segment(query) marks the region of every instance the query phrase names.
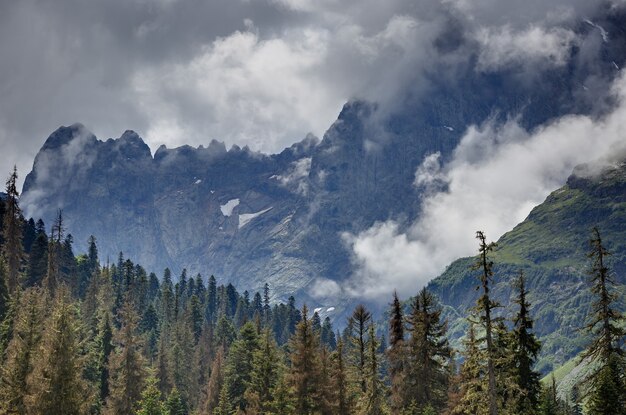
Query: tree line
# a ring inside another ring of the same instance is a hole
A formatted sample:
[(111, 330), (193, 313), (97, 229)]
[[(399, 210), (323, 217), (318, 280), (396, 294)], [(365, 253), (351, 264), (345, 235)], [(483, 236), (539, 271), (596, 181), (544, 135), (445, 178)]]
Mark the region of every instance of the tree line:
[(120, 254), (115, 263), (102, 265), (95, 237), (89, 238), (87, 254), (74, 255), (72, 236), (67, 234), (60, 211), (49, 233), (43, 221), (25, 220), (20, 211), (15, 169), (7, 181), (6, 196), (0, 203), (0, 414), (231, 415), (235, 414), (300, 415), (477, 415), (518, 414), (525, 415), (626, 414), (626, 391), (623, 348), (624, 329), (605, 248), (598, 229), (593, 229), (589, 254), (591, 265), (589, 284), (595, 299), (587, 328), (593, 339), (581, 358), (596, 362), (598, 369), (574, 389), (575, 396), (560, 400), (554, 380), (543, 386), (534, 367), (541, 345), (534, 333), (524, 274), (517, 276), (513, 316), (502, 318), (490, 291), (494, 281), (492, 254), (497, 245), (488, 242), (483, 232), (477, 232), (479, 251), (475, 267), (480, 295), (474, 308), (468, 311), (468, 327), (461, 350), (453, 350), (447, 338), (447, 325), (437, 300), (425, 287), (404, 303), (394, 293), (387, 322), (377, 321), (365, 305), (357, 305), (340, 332), (335, 330), (331, 321), (306, 307), (298, 308), (292, 296), (285, 302), (273, 301), (267, 283), (261, 293), (240, 292), (231, 284), (218, 284), (215, 277), (189, 276), (185, 270), (175, 280), (168, 268), (160, 278)]

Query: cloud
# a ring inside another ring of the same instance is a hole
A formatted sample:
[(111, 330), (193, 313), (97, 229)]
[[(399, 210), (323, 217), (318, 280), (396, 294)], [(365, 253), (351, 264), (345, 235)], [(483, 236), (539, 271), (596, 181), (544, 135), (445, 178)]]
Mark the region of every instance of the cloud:
[(501, 125), (489, 120), (483, 126), (469, 126), (451, 160), (439, 169), (437, 165), (438, 157), (430, 154), (415, 175), (427, 181), (434, 177), (447, 183), (446, 190), (428, 194), (422, 202), (422, 213), (419, 219), (406, 228), (393, 221), (379, 223), (357, 235), (344, 234), (344, 240), (351, 249), (358, 270), (341, 289), (352, 295), (387, 300), (394, 289), (401, 293), (411, 294), (441, 273), (450, 262), (458, 258), (476, 254), (475, 230), (484, 230), (490, 240), (495, 240), (525, 218), (533, 207), (542, 202), (550, 192), (561, 187), (576, 165), (595, 160), (612, 160), (614, 154), (624, 154), (623, 131), (626, 131), (626, 76), (622, 75), (612, 86), (619, 105), (602, 119), (595, 119), (588, 116), (565, 116), (530, 133), (521, 128), (515, 119)]
[[(215, 0), (207, 3), (188, 0), (113, 0), (87, 3), (79, 0), (39, 1), (0, 2), (0, 145), (7, 150), (0, 159), (0, 171), (9, 172), (16, 161), (24, 173), (45, 137), (58, 126), (81, 122), (101, 137), (114, 137), (129, 127), (143, 136), (154, 151), (160, 145), (205, 144), (213, 138), (273, 153), (312, 132), (320, 136), (330, 124), (345, 101), (355, 97), (391, 104), (407, 88), (418, 90), (424, 87), (424, 72), (442, 66), (451, 67), (469, 56), (469, 50), (442, 53), (433, 45), (453, 27), (461, 39), (482, 39), (485, 47), (497, 46), (498, 53), (511, 61), (516, 53), (529, 53), (534, 58), (547, 55), (559, 64), (559, 49), (563, 44), (558, 27), (580, 15), (592, 18), (598, 2), (564, 0), (520, 2), (512, 0), (391, 0), (383, 2), (372, 0)], [(485, 67), (497, 65), (495, 54), (481, 54)], [(529, 52), (518, 47), (524, 38), (536, 42)], [(497, 43), (493, 36), (503, 35), (506, 42)], [(547, 34), (545, 46), (538, 41), (541, 34)]]
[(478, 62), (478, 70), (485, 71), (494, 71), (511, 65), (522, 66), (536, 70), (537, 65), (561, 66), (565, 64), (569, 55), (571, 47), (575, 44), (576, 36), (571, 30), (560, 28), (553, 28), (547, 29), (537, 26), (531, 26), (524, 30), (516, 32), (509, 26), (494, 28), (481, 28), (478, 32), (476, 37), (480, 45), (480, 52)]

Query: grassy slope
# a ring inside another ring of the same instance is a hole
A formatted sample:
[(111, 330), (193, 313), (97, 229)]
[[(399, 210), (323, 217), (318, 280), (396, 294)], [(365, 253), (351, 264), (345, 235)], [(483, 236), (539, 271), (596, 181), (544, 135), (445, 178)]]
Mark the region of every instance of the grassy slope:
[[(536, 323), (535, 329), (544, 345), (537, 368), (546, 373), (567, 362), (585, 346), (587, 339), (580, 329), (584, 324), (591, 300), (587, 283), (588, 260), (587, 255), (590, 230), (594, 225), (599, 227), (607, 246), (613, 253), (611, 263), (621, 294), (621, 304), (626, 298), (626, 206), (626, 164), (603, 172), (600, 176), (593, 179), (582, 179), (575, 176), (570, 177), (567, 185), (551, 194), (546, 201), (534, 209), (527, 219), (497, 241), (499, 248), (493, 258), (495, 264), (495, 279), (494, 294), (505, 307), (500, 312), (508, 317), (516, 311), (509, 306), (512, 294), (512, 282), (521, 269), (526, 275), (530, 292), (529, 298)], [(430, 288), (438, 294), (446, 308), (453, 337), (457, 338), (463, 335), (465, 329), (464, 316), (475, 303), (478, 293), (474, 288), (476, 284), (476, 273), (471, 271), (472, 258), (464, 258), (456, 261), (439, 277), (430, 284)]]

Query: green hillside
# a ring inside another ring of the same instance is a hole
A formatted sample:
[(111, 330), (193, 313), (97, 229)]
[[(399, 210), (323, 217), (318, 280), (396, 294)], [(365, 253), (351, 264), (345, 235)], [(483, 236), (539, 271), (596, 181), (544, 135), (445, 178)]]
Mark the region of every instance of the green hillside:
[[(593, 226), (599, 227), (606, 245), (613, 254), (609, 259), (622, 298), (626, 298), (626, 163), (622, 163), (606, 168), (594, 176), (582, 174), (589, 169), (584, 166), (578, 167), (565, 186), (555, 191), (540, 205), (533, 209), (528, 218), (500, 238), (497, 251), (493, 258), (495, 263), (495, 279), (494, 294), (504, 306), (500, 312), (507, 317), (514, 312), (509, 306), (513, 281), (520, 271), (524, 272), (529, 290), (533, 316), (536, 320), (535, 329), (543, 344), (538, 367), (542, 372), (546, 373), (563, 364), (576, 355), (586, 344), (585, 335), (580, 330), (584, 325), (590, 302), (590, 295), (587, 283), (587, 255), (590, 231)], [(463, 336), (465, 329), (464, 315), (475, 303), (478, 293), (474, 288), (476, 284), (475, 272), (470, 270), (474, 258), (462, 258), (451, 264), (442, 275), (431, 282), (430, 287), (440, 298), (447, 310), (452, 336), (456, 338)]]

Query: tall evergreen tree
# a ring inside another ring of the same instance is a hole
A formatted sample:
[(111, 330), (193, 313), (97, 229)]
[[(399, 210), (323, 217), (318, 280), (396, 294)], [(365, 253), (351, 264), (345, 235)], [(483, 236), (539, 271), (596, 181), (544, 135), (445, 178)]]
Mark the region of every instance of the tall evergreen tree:
[(244, 395), (246, 390), (249, 386), (252, 379), (253, 365), (253, 359), (254, 353), (259, 349), (259, 342), (256, 327), (250, 322), (243, 325), (239, 332), (238, 337), (231, 345), (226, 362), (224, 382), (227, 388), (228, 394), (234, 410), (246, 410), (247, 404)]
[(512, 367), (514, 376), (514, 380), (520, 393), (516, 395), (516, 412), (521, 415), (535, 415), (537, 411), (541, 389), (540, 380), (540, 374), (533, 369), (541, 346), (538, 340), (532, 331), (533, 327), (533, 321), (529, 314), (530, 304), (527, 299), (528, 292), (526, 291), (524, 275), (521, 272), (516, 284), (518, 295), (514, 301), (519, 308), (514, 320), (513, 341), (512, 357), (513, 361)]
[(49, 319), (42, 343), (41, 351), (38, 355), (31, 375), (28, 380), (29, 388), (29, 395), (26, 403), (30, 413), (37, 414), (55, 415), (80, 414), (85, 412), (86, 392), (81, 375), (81, 361), (79, 357), (79, 335), (78, 320), (75, 314), (76, 310), (70, 301), (68, 292), (59, 292), (52, 314)]
[(22, 241), (23, 235), (21, 210), (18, 203), (19, 197), (19, 193), (17, 189), (17, 169), (14, 165), (14, 168), (6, 183), (6, 195), (5, 210), (2, 233), (3, 239), (2, 252), (7, 268), (7, 287), (12, 294), (18, 288), (20, 281), (20, 275), (21, 263), (24, 255)]
[(219, 405), (220, 395), (222, 391), (224, 383), (224, 349), (220, 347), (217, 352), (212, 364), (210, 377), (206, 389), (206, 399), (204, 405), (203, 405), (205, 413), (213, 413)]
[(464, 361), (461, 367), (460, 376), (460, 397), (456, 406), (451, 408), (450, 414), (455, 415), (489, 415), (488, 397), (487, 393), (488, 387), (485, 366), (485, 351), (482, 349), (475, 330), (476, 323), (469, 318), (469, 329), (466, 337), (464, 341), (464, 349), (463, 353)]
[(289, 347), (291, 352), (291, 365), (289, 377), (289, 383), (293, 391), (295, 413), (302, 415), (307, 415), (314, 414), (319, 409), (320, 401), (320, 393), (319, 374), (320, 366), (318, 353), (319, 347), (319, 339), (313, 331), (310, 319), (308, 317), (308, 310), (305, 304), (301, 313), (302, 317), (301, 321), (296, 325), (296, 330), (290, 341)]
[(495, 353), (493, 333), (494, 324), (492, 311), (500, 305), (490, 299), (490, 284), (493, 278), (493, 263), (489, 256), (497, 246), (494, 242), (487, 244), (485, 234), (481, 231), (476, 231), (476, 237), (479, 241), (479, 257), (472, 269), (481, 271), (479, 278), (482, 290), (482, 296), (477, 300), (476, 310), (479, 314), (485, 331), (487, 370), (488, 387), (487, 391), (488, 403), (488, 415), (498, 415), (498, 410), (497, 389), (495, 367)]
[(49, 242), (44, 223), (40, 218), (36, 224), (36, 235), (29, 256), (26, 274), (25, 286), (28, 287), (41, 284), (47, 273), (48, 255), (48, 248)]
[(354, 407), (353, 409), (354, 404), (349, 384), (347, 372), (344, 360), (344, 350), (343, 341), (340, 336), (339, 338), (336, 351), (331, 356), (331, 376), (332, 382), (331, 407), (335, 413), (349, 415), (353, 413)]
[(51, 235), (49, 239), (47, 273), (43, 284), (47, 291), (53, 296), (60, 281), (61, 275), (61, 267), (64, 232), (65, 230), (63, 220), (62, 211), (59, 209), (57, 217), (51, 231)]
[(360, 386), (362, 394), (367, 391), (366, 368), (367, 336), (369, 327), (372, 323), (372, 317), (370, 312), (366, 309), (364, 305), (360, 304), (356, 307), (348, 322), (348, 329), (350, 342), (349, 345), (349, 350), (351, 358), (351, 363), (355, 370), (356, 381)]
[(139, 409), (136, 413), (138, 415), (171, 415), (166, 413), (166, 410), (161, 399), (161, 393), (158, 387), (158, 380), (153, 374), (146, 380), (146, 386), (141, 395), (141, 400), (138, 405)]
[(413, 387), (410, 391), (409, 402), (414, 400), (422, 411), (429, 406), (436, 409), (442, 409), (445, 405), (448, 388), (449, 374), (447, 366), (450, 358), (450, 348), (446, 336), (446, 323), (441, 321), (441, 310), (436, 304), (433, 295), (423, 287), (413, 303), (410, 321), (411, 327), (411, 336), (409, 344), (410, 357), (408, 370), (410, 378), (414, 380)]
[(277, 347), (269, 328), (265, 328), (261, 337), (260, 346), (253, 354), (253, 366), (248, 390), (256, 395), (258, 399), (258, 406), (259, 412), (264, 414), (270, 411), (274, 393), (278, 379), (282, 375), (281, 370), (279, 356)]
[(367, 381), (368, 385), (366, 394), (362, 398), (359, 414), (368, 415), (383, 415), (388, 413), (388, 409), (385, 400), (386, 393), (384, 384), (380, 377), (380, 369), (378, 351), (378, 343), (376, 339), (374, 323), (369, 326), (368, 358), (366, 372)]
[(24, 415), (28, 413), (26, 408), (25, 397), (30, 393), (30, 385), (26, 382), (34, 368), (34, 359), (38, 352), (38, 347), (41, 339), (44, 314), (43, 303), (43, 291), (38, 288), (29, 288), (23, 292), (19, 300), (14, 322), (13, 335), (7, 347), (5, 363), (1, 366), (0, 387), (0, 413), (19, 414)]
[(389, 348), (387, 352), (388, 357), (391, 388), (390, 394), (391, 412), (395, 415), (399, 414), (401, 409), (405, 406), (406, 374), (406, 347), (404, 333), (405, 324), (402, 306), (399, 300), (396, 292), (394, 292), (391, 308), (389, 328)]
[(107, 399), (104, 413), (107, 415), (132, 414), (141, 398), (145, 376), (144, 362), (141, 353), (141, 343), (137, 334), (138, 318), (130, 302), (125, 302), (120, 311), (121, 329), (115, 334), (115, 342), (117, 349), (110, 358), (109, 367), (110, 372), (109, 383), (110, 394)]
[(598, 227), (593, 227), (590, 243), (591, 249), (588, 256), (592, 262), (590, 273), (591, 290), (596, 299), (592, 306), (589, 322), (586, 327), (593, 340), (584, 353), (582, 357), (600, 361), (600, 369), (591, 379), (591, 392), (589, 410), (590, 415), (621, 415), (626, 413), (626, 389), (624, 353), (620, 347), (620, 343), (626, 334), (622, 324), (624, 317), (615, 307), (617, 295), (609, 290), (615, 283), (607, 263), (607, 257), (611, 254), (604, 246)]

